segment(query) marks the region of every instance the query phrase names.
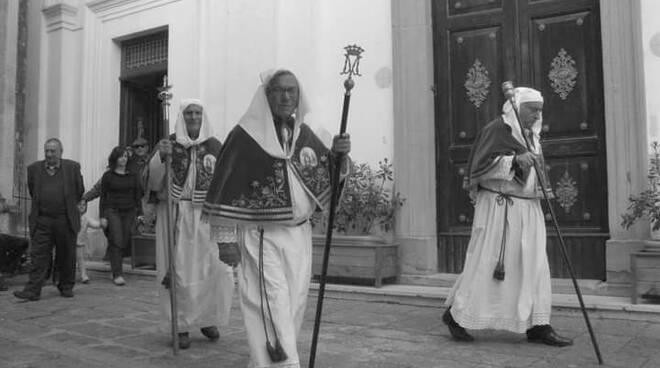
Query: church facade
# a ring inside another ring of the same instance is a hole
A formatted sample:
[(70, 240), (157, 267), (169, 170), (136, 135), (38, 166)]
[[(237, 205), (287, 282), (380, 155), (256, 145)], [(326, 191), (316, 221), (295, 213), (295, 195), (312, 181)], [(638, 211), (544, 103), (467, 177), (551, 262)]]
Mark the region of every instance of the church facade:
[[(660, 137), (660, 105), (653, 103), (660, 95), (660, 27), (652, 18), (660, 9), (654, 0), (516, 0), (395, 0), (389, 1), (213, 0), (11, 0), (0, 5), (0, 67), (1, 133), (2, 147), (0, 189), (5, 205), (14, 215), (0, 214), (1, 231), (21, 232), (20, 213), (28, 199), (21, 176), (26, 165), (42, 157), (43, 140), (54, 135), (64, 142), (64, 156), (80, 162), (88, 189), (104, 172), (108, 153), (116, 145), (126, 145), (140, 135), (152, 145), (174, 125), (165, 126), (158, 91), (166, 80), (173, 94), (169, 114), (175, 118), (181, 98), (198, 98), (205, 102), (214, 129), (221, 141), (243, 113), (258, 82), (259, 71), (283, 66), (297, 73), (313, 107), (307, 121), (328, 141), (338, 129), (345, 76), (340, 75), (345, 45), (358, 44), (365, 49), (350, 110), (348, 130), (353, 140), (353, 159), (374, 165), (385, 157), (394, 163), (395, 189), (407, 199), (396, 218), (400, 282), (412, 282), (428, 275), (454, 275), (461, 271), (472, 217), (471, 206), (461, 188), (467, 154), (476, 130), (498, 114), (503, 101), (500, 85), (506, 80), (540, 89), (546, 97), (543, 133), (553, 189), (559, 194), (554, 206), (578, 277), (624, 287), (630, 282), (630, 253), (640, 249), (651, 236), (648, 225), (641, 223), (625, 230), (620, 223), (630, 195), (645, 189), (650, 142)], [(550, 235), (548, 249), (554, 278), (569, 277), (558, 252), (556, 236)], [(97, 233), (96, 241), (101, 247), (102, 235)]]

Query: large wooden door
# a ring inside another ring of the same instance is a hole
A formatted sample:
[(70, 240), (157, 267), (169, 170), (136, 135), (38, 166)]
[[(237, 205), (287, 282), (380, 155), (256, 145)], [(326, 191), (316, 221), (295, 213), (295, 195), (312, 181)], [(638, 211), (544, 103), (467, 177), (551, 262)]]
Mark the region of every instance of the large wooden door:
[(168, 134), (168, 128), (163, 127), (162, 109), (158, 97), (158, 88), (162, 86), (163, 77), (167, 74), (168, 58), (168, 30), (156, 30), (148, 34), (128, 39), (121, 42), (122, 53), (120, 81), (121, 86), (120, 121), (119, 141), (121, 145), (130, 145), (136, 138), (141, 137), (147, 140), (152, 149), (158, 140)]
[[(501, 113), (504, 98), (501, 92), (501, 82), (511, 80), (515, 85), (528, 86), (541, 90), (545, 98), (542, 140), (552, 187), (557, 196), (553, 206), (565, 238), (568, 252), (578, 278), (605, 279), (605, 242), (608, 237), (606, 168), (599, 11), (597, 0), (432, 0), (436, 89), (436, 132), (438, 263), (440, 272), (458, 273), (462, 270), (474, 210), (462, 188), (469, 150), (478, 130)], [(568, 272), (562, 260), (556, 235), (547, 214), (548, 250), (552, 277), (568, 277)]]
[(156, 143), (168, 133), (163, 130), (163, 124), (162, 109), (158, 97), (158, 87), (161, 85), (162, 77), (165, 73), (153, 73), (144, 76), (134, 77), (121, 81), (120, 126), (119, 139), (120, 145), (129, 145), (139, 136), (146, 139), (150, 148), (154, 148)]

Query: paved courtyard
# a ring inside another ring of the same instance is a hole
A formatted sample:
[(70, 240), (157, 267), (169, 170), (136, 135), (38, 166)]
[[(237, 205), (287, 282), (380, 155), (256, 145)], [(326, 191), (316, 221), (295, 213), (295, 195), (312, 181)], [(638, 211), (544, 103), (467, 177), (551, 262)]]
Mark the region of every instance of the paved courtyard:
[[(92, 282), (87, 285), (77, 285), (74, 299), (61, 298), (55, 286), (45, 286), (40, 302), (21, 302), (10, 293), (21, 288), (26, 276), (22, 275), (9, 280), (11, 290), (0, 293), (0, 367), (67, 367), (243, 367), (247, 366), (248, 350), (240, 312), (235, 298), (229, 327), (221, 331), (221, 340), (209, 343), (197, 330), (191, 334), (192, 346), (175, 357), (170, 349), (168, 332), (160, 330), (156, 302), (156, 282), (152, 276), (128, 275), (126, 287), (115, 287), (106, 272), (91, 272)], [(575, 345), (567, 348), (556, 348), (526, 343), (522, 335), (494, 331), (474, 332), (477, 342), (466, 344), (453, 342), (441, 320), (442, 309), (435, 302), (341, 294), (329, 292), (325, 303), (316, 367), (336, 368), (369, 367), (395, 368), (412, 367), (597, 367), (596, 360), (581, 313), (573, 309), (554, 309), (553, 324), (560, 332), (575, 339)], [(660, 367), (660, 314), (635, 312), (591, 311), (591, 317), (607, 367), (646, 368)], [(303, 366), (307, 365), (316, 298), (311, 295), (299, 345)]]

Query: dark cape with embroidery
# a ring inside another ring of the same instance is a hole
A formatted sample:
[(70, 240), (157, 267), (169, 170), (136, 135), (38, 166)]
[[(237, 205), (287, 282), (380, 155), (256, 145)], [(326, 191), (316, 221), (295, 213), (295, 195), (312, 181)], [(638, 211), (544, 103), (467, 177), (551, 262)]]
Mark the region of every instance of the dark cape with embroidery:
[[(210, 155), (217, 159), (222, 146), (219, 140), (214, 137), (210, 137), (198, 145), (187, 148), (176, 141), (176, 136), (173, 134), (169, 136), (172, 143), (172, 181), (170, 191), (174, 199), (179, 199), (188, 176), (191, 164), (195, 165), (196, 172), (195, 185), (193, 189), (193, 202), (198, 203), (203, 202), (210, 184), (213, 173), (205, 169), (204, 162), (205, 155)], [(191, 162), (192, 154), (193, 149), (197, 150), (195, 163)]]
[(318, 209), (326, 209), (331, 195), (330, 176), (333, 169), (333, 161), (331, 153), (306, 124), (300, 124), (300, 130), (289, 165), (286, 159), (270, 156), (239, 124), (230, 132), (220, 152), (202, 212), (213, 222), (220, 219), (231, 222), (281, 223), (292, 220), (294, 216), (289, 180), (288, 170), (294, 168), (294, 174), (313, 197)]
[[(527, 148), (513, 136), (511, 127), (505, 123), (501, 116), (488, 123), (477, 135), (470, 152), (467, 166), (469, 170), (468, 179), (464, 186), (467, 189), (473, 189), (478, 184), (479, 178), (491, 170), (496, 163), (495, 159), (500, 156), (507, 155), (517, 155), (528, 152)], [(515, 172), (514, 180), (521, 184), (526, 180), (530, 172), (530, 169), (524, 170), (514, 164), (513, 168)], [(544, 184), (548, 182), (542, 153), (539, 149), (541, 153), (538, 157), (538, 161), (540, 165), (541, 176)]]

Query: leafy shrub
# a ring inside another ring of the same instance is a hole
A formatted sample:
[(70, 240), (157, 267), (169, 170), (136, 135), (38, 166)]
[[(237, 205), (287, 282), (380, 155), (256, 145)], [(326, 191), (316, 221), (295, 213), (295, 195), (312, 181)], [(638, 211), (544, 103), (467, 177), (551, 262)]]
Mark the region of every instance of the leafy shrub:
[[(393, 167), (391, 162), (386, 158), (379, 162), (376, 170), (364, 163), (358, 164), (351, 162), (351, 173), (346, 182), (335, 218), (334, 225), (334, 231), (349, 235), (367, 235), (378, 231), (392, 232), (396, 213), (406, 200), (399, 193), (393, 191)], [(327, 224), (327, 216), (323, 213), (316, 213), (312, 219), (312, 223), (318, 231), (325, 231)]]

